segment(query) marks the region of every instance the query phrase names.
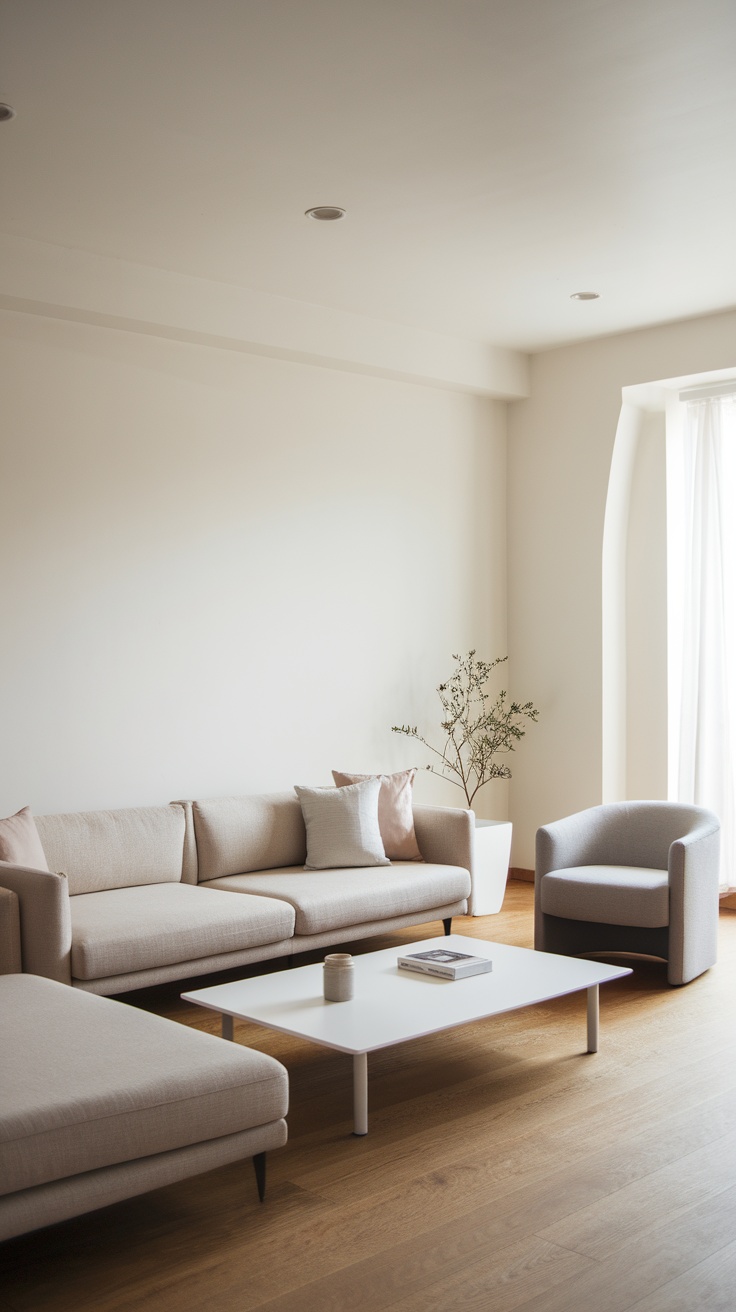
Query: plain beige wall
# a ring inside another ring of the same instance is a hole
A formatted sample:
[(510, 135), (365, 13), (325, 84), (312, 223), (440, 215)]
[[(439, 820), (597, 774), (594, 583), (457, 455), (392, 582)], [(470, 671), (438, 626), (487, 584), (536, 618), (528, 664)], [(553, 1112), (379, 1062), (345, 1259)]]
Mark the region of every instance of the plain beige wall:
[[(532, 359), (532, 396), (509, 406), (508, 537), (509, 565), (508, 603), (509, 647), (514, 696), (533, 699), (541, 709), (540, 723), (532, 728), (516, 754), (509, 812), (515, 826), (512, 864), (532, 869), (536, 827), (601, 801), (601, 551), (608, 481), (622, 386), (736, 365), (736, 312), (730, 312), (589, 342), (540, 354)], [(652, 552), (658, 551), (661, 506), (652, 517)], [(666, 743), (651, 748), (650, 770), (666, 756)], [(642, 551), (642, 524), (638, 520), (637, 550)], [(647, 697), (640, 683), (636, 696)]]
[[(389, 732), (396, 721), (437, 725), (436, 684), (451, 671), (451, 652), (476, 646), (485, 653), (504, 654), (506, 642), (506, 406), (471, 395), (6, 312), (0, 316), (0, 376), (3, 392), (0, 585), (3, 601), (0, 814), (28, 803), (38, 812), (165, 802), (171, 798), (330, 783), (330, 767), (359, 771), (402, 768), (423, 759), (413, 745)], [(462, 802), (451, 786), (420, 775), (418, 799)], [(485, 805), (503, 819), (507, 794), (501, 785)]]

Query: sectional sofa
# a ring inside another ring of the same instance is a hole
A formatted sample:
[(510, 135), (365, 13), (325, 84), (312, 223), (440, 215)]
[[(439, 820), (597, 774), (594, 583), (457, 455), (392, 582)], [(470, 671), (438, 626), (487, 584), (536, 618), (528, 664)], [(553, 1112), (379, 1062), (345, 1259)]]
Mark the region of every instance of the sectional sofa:
[(473, 814), (456, 808), (414, 807), (415, 831), (424, 860), (364, 868), (305, 870), (306, 834), (299, 801), (291, 793), (176, 802), (167, 806), (41, 816), (35, 819), (50, 872), (0, 862), (0, 948), (7, 970), (23, 970), (96, 994), (113, 995), (175, 979), (189, 978), (266, 959), (289, 958), (302, 951), (360, 939), (391, 929), (442, 919), (448, 931), (451, 918), (466, 911), (471, 885)]
[(292, 794), (176, 802), (168, 806), (36, 817), (36, 823), (49, 871), (0, 861), (0, 1048), (7, 1057), (0, 1075), (0, 1240), (252, 1155), (261, 1198), (265, 1185), (265, 1154), (286, 1141), (287, 1074), (276, 1060), (102, 996), (297, 953), (432, 920), (449, 921), (467, 908), (472, 854), (472, 813), (448, 808), (416, 807), (413, 820), (423, 859), (362, 868), (305, 870), (306, 833), (300, 804)]

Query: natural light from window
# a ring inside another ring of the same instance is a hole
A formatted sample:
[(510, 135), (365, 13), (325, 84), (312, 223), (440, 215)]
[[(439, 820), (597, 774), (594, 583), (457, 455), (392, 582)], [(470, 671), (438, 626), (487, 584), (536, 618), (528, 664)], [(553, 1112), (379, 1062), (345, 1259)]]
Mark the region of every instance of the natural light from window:
[(695, 388), (674, 395), (667, 407), (667, 478), (669, 798), (708, 807), (720, 815), (722, 830), (721, 884), (725, 888), (736, 884), (736, 384), (731, 383)]

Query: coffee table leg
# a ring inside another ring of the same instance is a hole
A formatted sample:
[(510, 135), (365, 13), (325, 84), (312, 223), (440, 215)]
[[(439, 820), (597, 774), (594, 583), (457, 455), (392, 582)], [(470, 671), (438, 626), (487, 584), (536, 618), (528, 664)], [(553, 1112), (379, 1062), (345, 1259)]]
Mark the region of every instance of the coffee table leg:
[(234, 1037), (234, 1020), (232, 1016), (224, 1014), (223, 1013), (221, 1018), (222, 1024), (222, 1035), (223, 1039), (233, 1041)]
[(368, 1096), (367, 1073), (367, 1053), (354, 1054), (353, 1061), (354, 1135), (359, 1136), (367, 1135), (368, 1130)]
[(595, 984), (587, 988), (587, 1052), (592, 1053), (598, 1052), (599, 1026), (599, 986)]

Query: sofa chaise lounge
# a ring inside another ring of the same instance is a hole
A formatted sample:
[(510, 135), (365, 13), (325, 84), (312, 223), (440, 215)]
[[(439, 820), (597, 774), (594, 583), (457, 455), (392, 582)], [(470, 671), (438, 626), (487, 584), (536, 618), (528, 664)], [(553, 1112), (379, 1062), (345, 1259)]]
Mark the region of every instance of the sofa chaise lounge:
[(254, 1158), (259, 1195), (263, 1199), (266, 1152), (285, 1143), (288, 1079), (282, 1064), (270, 1057), (104, 997), (99, 997), (32, 974), (0, 974), (0, 1241), (249, 1156)]
[(50, 871), (0, 863), (0, 939), (6, 939), (6, 960), (20, 970), (53, 979), (91, 993), (112, 995), (176, 979), (189, 978), (262, 960), (288, 958), (304, 950), (361, 939), (386, 930), (442, 919), (448, 933), (451, 918), (466, 911), (471, 885), (473, 814), (461, 809), (417, 806), (414, 810), (415, 831), (424, 860), (365, 868), (305, 871), (306, 833), (299, 802), (292, 793), (173, 803), (167, 806), (42, 816), (35, 819)]

